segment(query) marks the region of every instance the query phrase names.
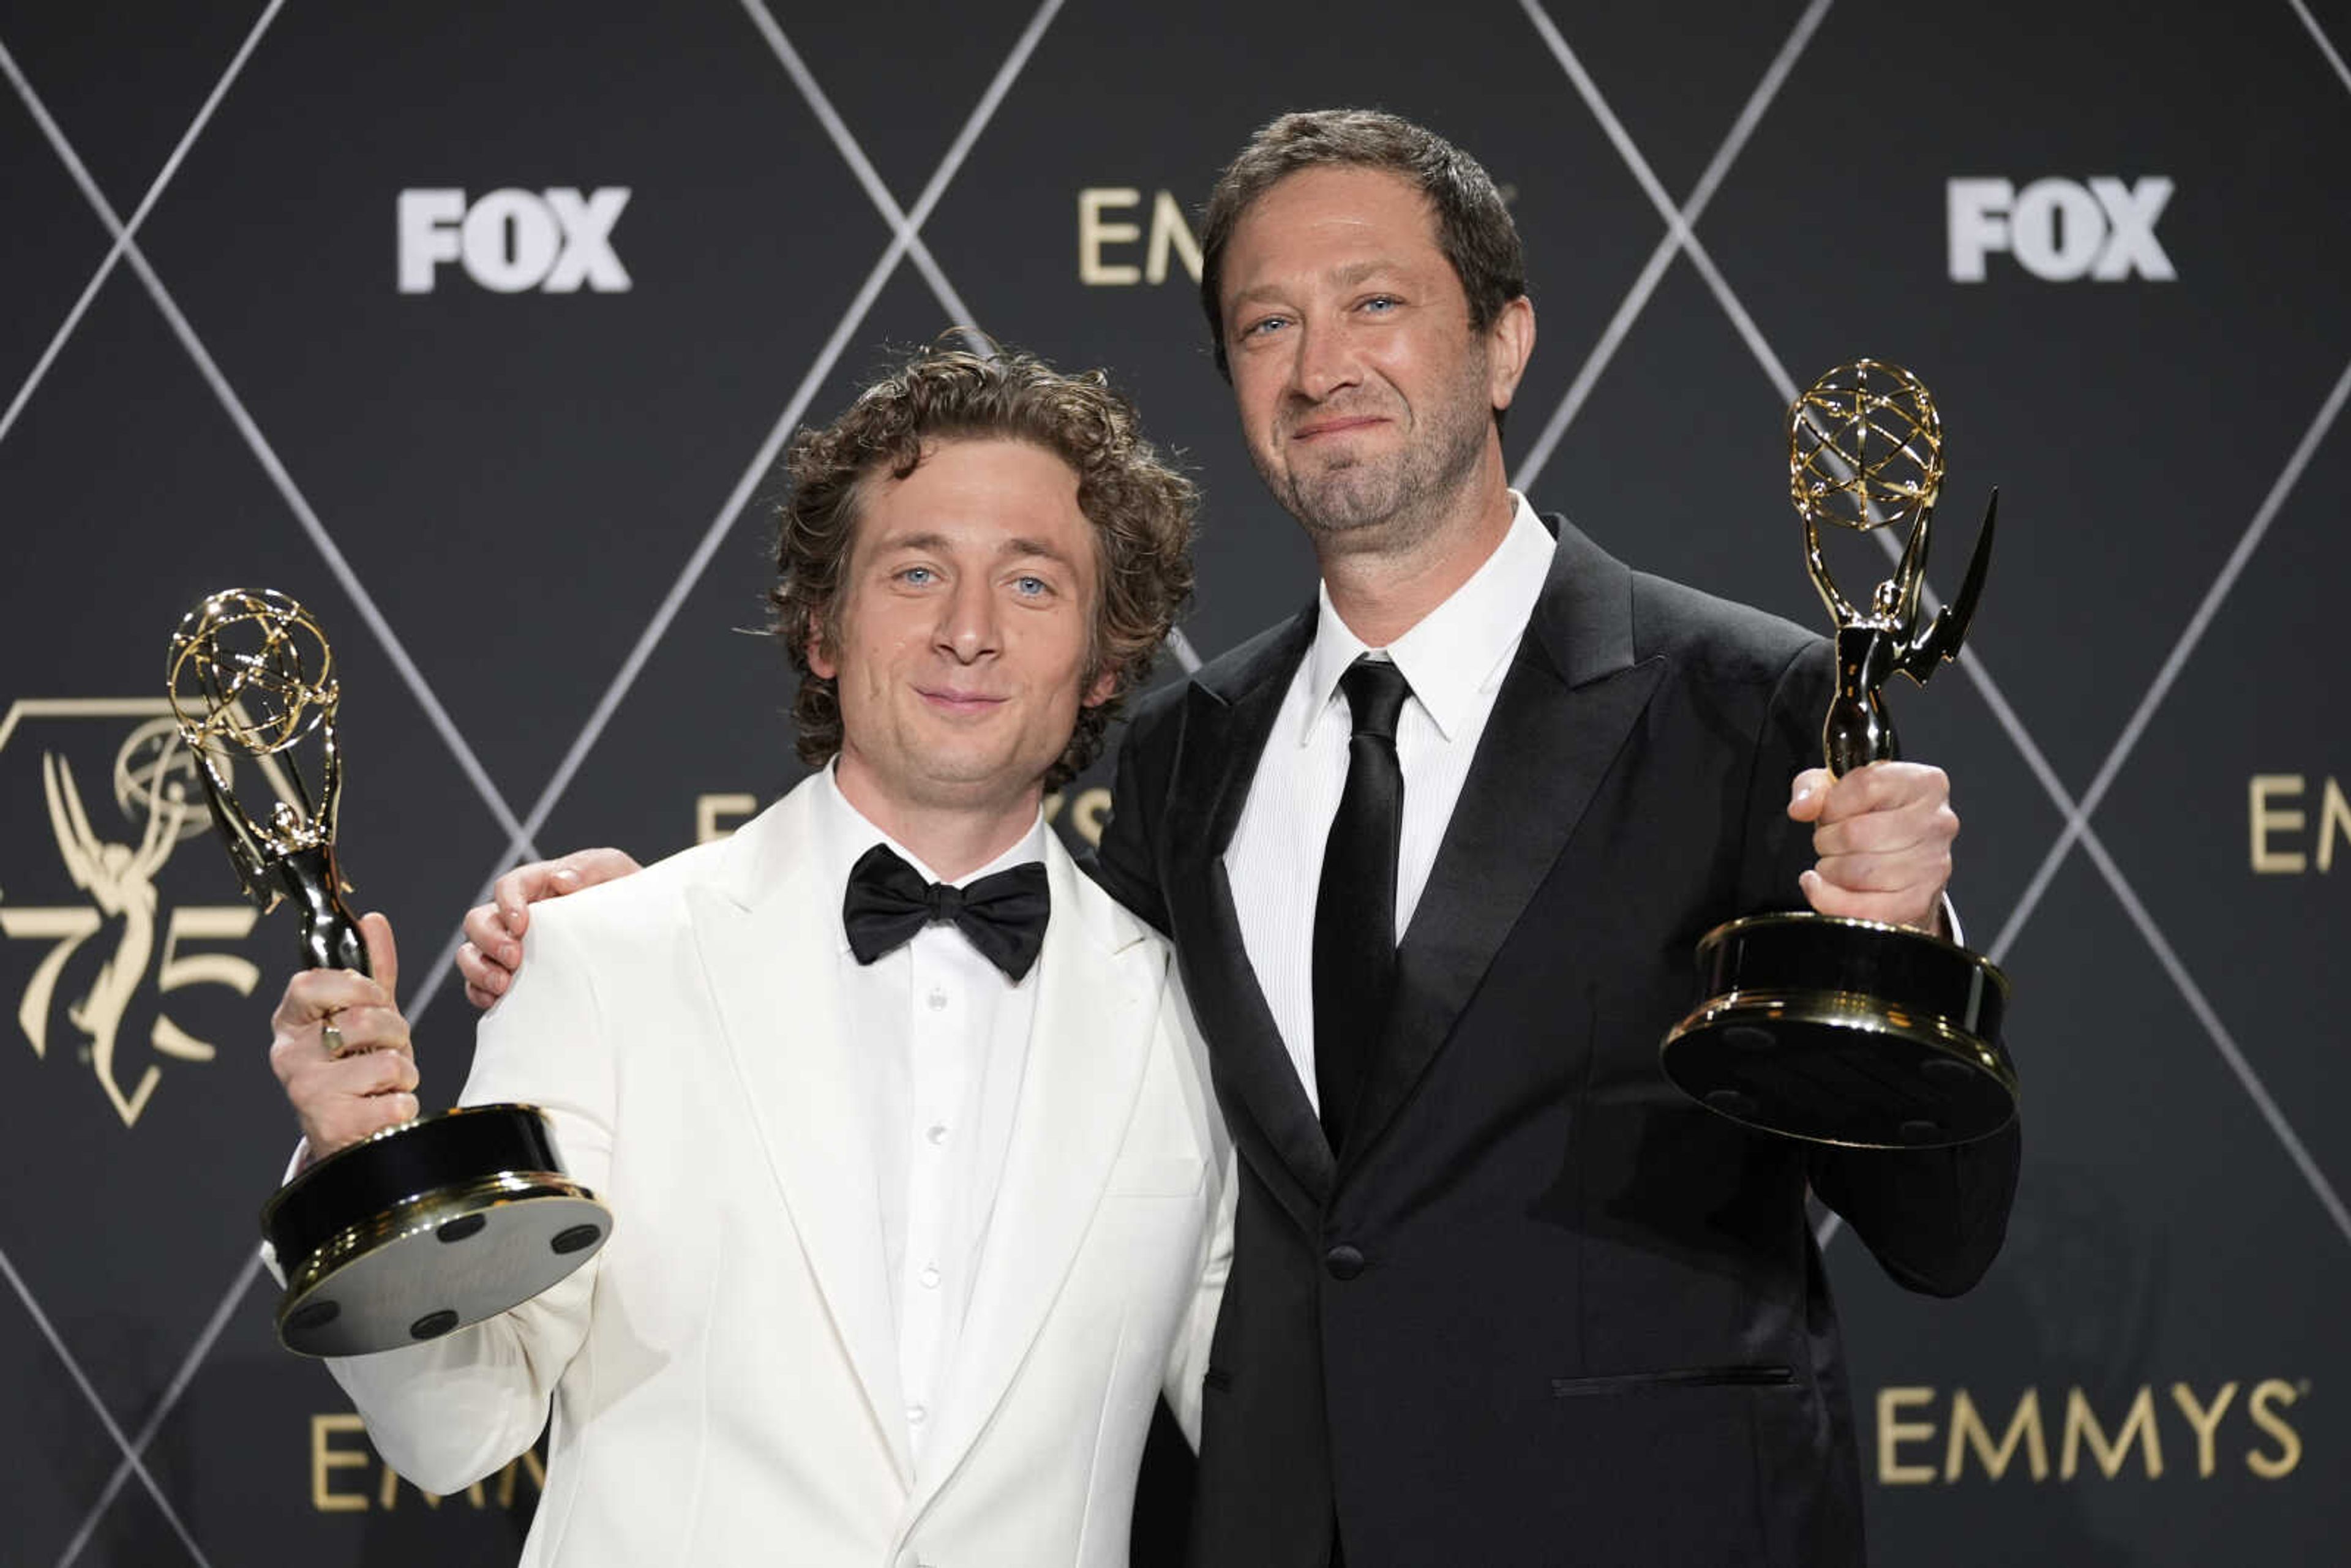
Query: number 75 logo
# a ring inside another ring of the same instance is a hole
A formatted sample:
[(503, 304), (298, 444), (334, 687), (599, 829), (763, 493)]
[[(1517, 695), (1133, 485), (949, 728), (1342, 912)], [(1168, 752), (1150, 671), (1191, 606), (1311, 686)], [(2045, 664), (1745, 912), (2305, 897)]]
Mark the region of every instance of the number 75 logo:
[[(216, 1051), (158, 1008), (142, 1042), (124, 1034), (133, 1002), (151, 980), (159, 999), (194, 987), (219, 986), (248, 998), (261, 977), (257, 966), (239, 954), (198, 945), (246, 940), (258, 915), (246, 904), (164, 905), (157, 880), (179, 845), (212, 827), (187, 755), (162, 699), (25, 699), (15, 704), (0, 722), (0, 794), (12, 804), (0, 820), (22, 830), (0, 839), (0, 888), (19, 887), (43, 861), (80, 895), (71, 902), (21, 904), (0, 894), (0, 937), (47, 945), (19, 995), (16, 1021), (37, 1057), (47, 1057), (58, 1017), (75, 1032), (106, 1097), (126, 1127), (135, 1124), (151, 1102), (167, 1063), (210, 1063)], [(109, 779), (86, 742), (92, 725), (54, 726), (45, 720), (134, 719), (116, 750)]]

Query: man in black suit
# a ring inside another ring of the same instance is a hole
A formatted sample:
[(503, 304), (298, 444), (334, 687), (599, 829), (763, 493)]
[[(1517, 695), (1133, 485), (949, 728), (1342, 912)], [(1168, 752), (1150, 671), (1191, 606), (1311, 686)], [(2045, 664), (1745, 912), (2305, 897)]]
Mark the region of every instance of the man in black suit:
[[(2015, 1181), (2017, 1133), (1956, 1151), (1835, 1152), (1745, 1131), (1685, 1101), (1658, 1072), (1658, 1040), (1692, 1000), (1694, 942), (1725, 918), (1806, 901), (1823, 912), (1938, 927), (1956, 823), (1938, 769), (1882, 763), (1832, 782), (1812, 761), (1834, 681), (1826, 643), (1781, 621), (1632, 570), (1507, 488), (1499, 430), (1535, 340), (1518, 235), (1486, 172), (1430, 131), (1384, 114), (1288, 115), (1259, 132), (1218, 181), (1203, 229), (1203, 304), (1259, 472), (1312, 538), (1323, 585), (1317, 603), (1139, 707), (1124, 744), (1097, 874), (1174, 940), (1238, 1155), (1237, 1249), (1210, 1358), (1191, 1556), (1203, 1568), (1450, 1568), (1457, 1564), (1854, 1564), (1863, 1561), (1859, 1471), (1836, 1324), (1803, 1202), (1808, 1187), (1840, 1213), (1899, 1283), (1937, 1295), (1966, 1291), (1998, 1251)], [(467, 921), (467, 992), (484, 1004), (503, 988), (528, 901), (628, 869), (608, 851), (513, 873)]]
[(1235, 1260), (1209, 1362), (1191, 1559), (1215, 1568), (1424, 1568), (1437, 1564), (1860, 1563), (1860, 1479), (1835, 1320), (1804, 1208), (1807, 1186), (1840, 1213), (1900, 1284), (1939, 1295), (1970, 1287), (1998, 1250), (2016, 1176), (2017, 1133), (1955, 1151), (1840, 1152), (1748, 1132), (1685, 1101), (1659, 1074), (1659, 1039), (1694, 998), (1693, 943), (1719, 921), (1807, 899), (1821, 911), (1937, 927), (1955, 822), (1939, 770), (1882, 763), (1833, 782), (1812, 762), (1834, 680), (1826, 643), (1792, 625), (1632, 570), (1507, 488), (1499, 429), (1535, 338), (1516, 230), (1485, 171), (1430, 132), (1390, 116), (1345, 111), (1288, 116), (1261, 131), (1219, 180), (1203, 224), (1203, 304), (1257, 466), (1312, 539), (1323, 581), (1319, 602), (1140, 707), (1124, 741), (1098, 871), (1112, 890), (1174, 937), (1241, 1163)]

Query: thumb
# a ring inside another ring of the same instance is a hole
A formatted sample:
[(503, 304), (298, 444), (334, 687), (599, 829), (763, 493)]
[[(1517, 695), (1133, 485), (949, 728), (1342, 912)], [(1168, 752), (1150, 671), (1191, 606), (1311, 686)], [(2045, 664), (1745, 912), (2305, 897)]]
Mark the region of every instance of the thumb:
[(392, 1006), (397, 1007), (398, 958), (393, 933), (387, 917), (379, 912), (370, 912), (360, 921), (373, 977), (392, 1001)]
[(1824, 767), (1803, 769), (1793, 779), (1787, 813), (1792, 820), (1799, 821), (1814, 821), (1822, 816), (1834, 778)]

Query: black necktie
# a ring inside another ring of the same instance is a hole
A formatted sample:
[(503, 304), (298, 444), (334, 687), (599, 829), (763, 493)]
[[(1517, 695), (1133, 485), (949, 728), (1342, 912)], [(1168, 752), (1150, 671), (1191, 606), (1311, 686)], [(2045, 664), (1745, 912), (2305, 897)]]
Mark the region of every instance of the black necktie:
[(1050, 914), (1050, 894), (1044, 864), (1034, 861), (977, 879), (961, 888), (929, 882), (885, 845), (876, 843), (852, 867), (844, 896), (843, 924), (852, 952), (861, 965), (868, 965), (904, 943), (927, 924), (943, 921), (954, 924), (980, 953), (1016, 983), (1026, 976), (1040, 953)]
[(1315, 1068), (1322, 1122), (1333, 1154), (1340, 1152), (1368, 1063), (1384, 1026), (1394, 975), (1397, 859), (1404, 789), (1395, 741), (1395, 726), (1410, 687), (1393, 662), (1358, 658), (1340, 680), (1353, 716), (1347, 781), (1329, 833), (1317, 896), (1312, 955)]

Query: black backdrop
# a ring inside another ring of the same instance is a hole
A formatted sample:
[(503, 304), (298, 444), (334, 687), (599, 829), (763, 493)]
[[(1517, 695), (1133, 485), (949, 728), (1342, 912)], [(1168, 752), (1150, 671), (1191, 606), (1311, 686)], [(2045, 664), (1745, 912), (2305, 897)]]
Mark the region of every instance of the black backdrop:
[[(1528, 243), (1541, 334), (1508, 445), (1519, 483), (1634, 562), (1817, 622), (1782, 487), (1782, 409), (1797, 385), (1859, 353), (1907, 362), (1935, 389), (1950, 438), (1945, 584), (1989, 487), (2004, 489), (2001, 550), (1964, 668), (1897, 702), (1910, 752), (1950, 766), (1964, 821), (1956, 891), (1972, 938), (2011, 969), (2032, 1136), (2008, 1251), (1959, 1303), (1906, 1298), (1833, 1233), (1881, 1561), (2179, 1563), (2340, 1560), (2351, 1147), (2326, 1109), (2351, 1083), (2334, 990), (2351, 840), (2336, 601), (2346, 564), (2351, 220), (2351, 7), (2337, 0), (2164, 6), (2096, 0), (1940, 6), (1789, 0), (1312, 5), (594, 3), (360, 6), (0, 0), (0, 1564), (508, 1562), (537, 1490), (528, 1468), (449, 1500), (392, 1485), (327, 1377), (273, 1347), (252, 1219), (291, 1138), (262, 1050), (291, 933), (246, 917), (202, 821), (157, 817), (152, 779), (185, 779), (158, 724), (165, 634), (203, 592), (236, 582), (293, 591), (327, 623), (345, 674), (346, 868), (401, 929), (429, 1099), (461, 1083), (469, 1023), (446, 969), (456, 915), (514, 858), (596, 841), (666, 853), (789, 787), (788, 673), (758, 628), (772, 458), (801, 415), (828, 416), (888, 353), (969, 321), (1066, 364), (1108, 366), (1206, 487), (1199, 594), (1177, 656), (1220, 652), (1311, 593), (1310, 555), (1249, 474), (1196, 314), (1187, 225), (1216, 168), (1252, 127), (1288, 107), (1375, 103), (1426, 120), (1479, 154), (1508, 190)], [(1155, 1472), (1136, 1527), (1139, 1560), (1165, 1560), (1181, 1473)], [(1099, 823), (1099, 778), (1061, 802), (1066, 830)]]

